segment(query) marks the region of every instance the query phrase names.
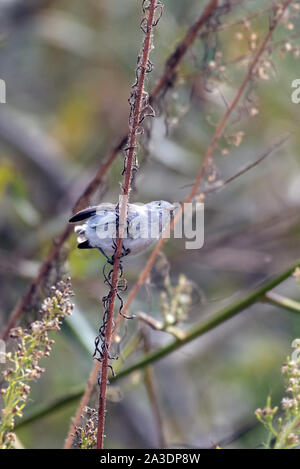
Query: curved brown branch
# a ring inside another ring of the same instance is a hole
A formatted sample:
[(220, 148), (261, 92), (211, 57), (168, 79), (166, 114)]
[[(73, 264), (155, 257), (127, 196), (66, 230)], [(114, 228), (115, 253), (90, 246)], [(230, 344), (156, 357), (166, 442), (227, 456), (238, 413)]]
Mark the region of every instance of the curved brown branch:
[[(175, 51), (167, 60), (163, 75), (158, 82), (149, 98), (151, 103), (157, 102), (162, 95), (171, 87), (174, 81), (176, 69), (188, 49), (192, 46), (203, 26), (205, 26), (210, 17), (214, 14), (214, 10), (217, 6), (217, 0), (209, 0), (209, 1), (204, 11), (196, 22), (189, 29), (184, 38), (178, 45)], [(1, 336), (4, 341), (7, 337), (10, 329), (15, 326), (22, 314), (31, 303), (37, 289), (46, 277), (53, 262), (57, 259), (62, 248), (72, 232), (72, 228), (68, 225), (59, 235), (56, 242), (50, 250), (47, 257), (41, 266), (38, 274), (29, 286), (25, 295), (12, 312)], [(91, 197), (102, 182), (106, 173), (117, 156), (127, 141), (128, 135), (122, 137), (101, 165), (95, 176), (78, 199), (73, 209), (73, 213), (87, 205)]]
[(64, 449), (70, 449), (72, 445), (74, 436), (75, 427), (79, 426), (80, 420), (83, 413), (83, 409), (88, 405), (90, 396), (93, 390), (95, 383), (97, 379), (100, 368), (100, 362), (97, 361), (94, 365), (87, 384), (86, 391), (83, 395), (80, 402), (79, 408), (75, 418), (71, 423), (69, 432), (65, 442)]
[(166, 63), (163, 75), (156, 85), (149, 100), (152, 100), (161, 94), (164, 94), (173, 84), (176, 78), (176, 71), (178, 64), (191, 46), (195, 41), (199, 34), (199, 32), (203, 26), (205, 26), (214, 13), (218, 5), (218, 0), (212, 0), (208, 2), (208, 3), (203, 12), (199, 18), (189, 29), (184, 38), (177, 46), (175, 50), (169, 58)]

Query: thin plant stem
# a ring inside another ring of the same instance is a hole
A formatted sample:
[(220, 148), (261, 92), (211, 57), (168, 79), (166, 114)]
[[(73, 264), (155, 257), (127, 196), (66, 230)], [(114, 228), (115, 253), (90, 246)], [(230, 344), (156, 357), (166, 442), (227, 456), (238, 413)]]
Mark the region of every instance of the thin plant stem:
[[(156, 423), (157, 435), (159, 445), (158, 448), (166, 448), (166, 438), (165, 440), (163, 421), (157, 396), (156, 382), (155, 377), (154, 370), (152, 366), (147, 366), (144, 371), (144, 381), (148, 396), (152, 411), (152, 413)], [(144, 347), (144, 351), (146, 355), (150, 352), (151, 348), (149, 333), (149, 329), (144, 326), (141, 331)]]
[[(201, 192), (205, 195), (210, 193), (215, 192), (221, 189), (226, 185), (232, 182), (236, 179), (248, 172), (250, 170), (258, 165), (265, 159), (275, 151), (281, 147), (290, 137), (292, 133), (286, 133), (282, 138), (277, 141), (268, 148), (254, 161), (250, 163), (246, 166), (228, 178), (224, 180), (220, 180), (210, 187)], [(183, 186), (183, 188), (191, 187), (191, 183), (187, 185)]]
[(293, 312), (300, 313), (300, 302), (294, 300), (283, 296), (277, 293), (273, 292), (267, 292), (262, 301), (288, 310)]
[(151, 50), (155, 11), (157, 6), (157, 0), (151, 0), (147, 20), (147, 25), (142, 50), (142, 58), (140, 64), (140, 69), (137, 80), (136, 87), (136, 92), (132, 109), (132, 121), (130, 121), (130, 126), (128, 142), (128, 151), (126, 158), (124, 180), (122, 191), (122, 195), (119, 206), (119, 226), (117, 236), (111, 285), (109, 296), (109, 302), (105, 332), (105, 347), (102, 360), (100, 383), (98, 418), (97, 443), (97, 449), (103, 449), (104, 439), (104, 432), (106, 405), (106, 396), (109, 362), (110, 358), (109, 355), (113, 326), (114, 309), (118, 286), (121, 256), (123, 244), (123, 234), (127, 216), (127, 206), (130, 190), (137, 138), (139, 128), (142, 114), (142, 103), (144, 92), (145, 78), (147, 73), (149, 61), (149, 55)]
[(15, 427), (16, 430), (25, 426), (42, 418), (52, 414), (54, 412), (58, 411), (66, 406), (76, 402), (83, 396), (84, 389), (86, 384), (83, 384), (74, 386), (74, 388), (69, 388), (68, 393), (57, 397), (45, 403), (40, 403), (28, 408), (22, 419), (16, 422)]
[(169, 58), (166, 63), (165, 68), (163, 75), (156, 85), (150, 98), (150, 103), (156, 97), (163, 92), (166, 92), (168, 88), (172, 86), (176, 77), (176, 71), (178, 64), (197, 38), (202, 27), (206, 25), (214, 13), (218, 5), (218, 0), (210, 0), (199, 18), (189, 29), (183, 40), (178, 44), (175, 50)]
[(70, 449), (72, 445), (73, 441), (75, 428), (79, 425), (81, 417), (83, 413), (83, 409), (87, 406), (89, 401), (90, 395), (94, 387), (100, 368), (100, 362), (96, 361), (95, 365), (93, 367), (90, 375), (88, 381), (86, 388), (89, 391), (83, 395), (79, 405), (79, 410), (71, 424), (67, 437), (65, 441), (64, 449)]

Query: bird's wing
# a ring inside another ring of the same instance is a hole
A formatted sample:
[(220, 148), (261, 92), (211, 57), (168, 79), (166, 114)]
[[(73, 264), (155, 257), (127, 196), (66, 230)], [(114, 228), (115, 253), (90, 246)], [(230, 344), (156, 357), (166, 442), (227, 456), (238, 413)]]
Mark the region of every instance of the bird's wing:
[[(96, 206), (89, 207), (78, 212), (69, 219), (69, 222), (73, 223), (88, 219), (92, 217), (97, 216), (94, 224), (99, 226), (116, 222), (116, 205), (111, 203), (104, 203)], [(128, 223), (134, 218), (138, 215), (138, 211), (139, 207), (134, 204), (128, 204), (128, 211), (127, 215)]]
[(96, 214), (97, 207), (95, 206), (93, 207), (89, 207), (85, 209), (78, 212), (69, 219), (69, 222), (73, 223), (76, 222), (84, 220)]
[(147, 237), (148, 223), (148, 218), (147, 209), (146, 205), (136, 205), (132, 204), (128, 213), (128, 225), (127, 232), (129, 238), (134, 239), (137, 237)]
[[(102, 226), (107, 225), (116, 224), (116, 215), (115, 211), (110, 212), (106, 211), (101, 212), (97, 211), (97, 213), (93, 219), (89, 222), (89, 226), (92, 227), (96, 228), (98, 226)], [(130, 226), (133, 220), (138, 214), (134, 213), (128, 213), (127, 218), (127, 226)]]
[(90, 220), (89, 225), (92, 228), (96, 228), (100, 226), (110, 225), (112, 224), (116, 225), (116, 215), (115, 211), (109, 211), (105, 210), (101, 211), (97, 210), (97, 212), (93, 218), (93, 220)]
[(99, 212), (106, 211), (114, 211), (115, 209), (115, 205), (110, 203), (104, 203), (97, 206), (95, 206), (89, 207), (78, 212), (69, 219), (69, 222), (73, 223), (87, 219), (95, 215)]

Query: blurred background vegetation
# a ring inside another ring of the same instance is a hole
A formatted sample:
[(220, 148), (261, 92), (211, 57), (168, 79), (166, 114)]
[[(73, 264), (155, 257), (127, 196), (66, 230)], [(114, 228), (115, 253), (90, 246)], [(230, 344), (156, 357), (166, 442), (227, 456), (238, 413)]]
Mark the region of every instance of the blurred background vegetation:
[[(128, 128), (128, 100), (142, 38), (140, 28), (141, 2), (135, 0), (35, 1), (1, 0), (0, 5), (0, 77), (7, 85), (7, 104), (0, 104), (0, 237), (0, 309), (2, 326), (36, 274), (57, 235), (65, 226), (77, 198), (94, 175), (105, 156)], [(171, 284), (176, 286), (182, 273), (192, 286), (192, 301), (181, 328), (190, 328), (295, 261), (299, 257), (299, 199), (300, 191), (299, 154), (299, 106), (291, 102), (291, 82), (299, 76), (299, 47), (297, 9), (290, 8), (289, 16), (276, 32), (270, 47), (271, 56), (265, 56), (263, 62), (218, 146), (204, 189), (213, 181), (226, 179), (257, 158), (286, 131), (294, 132), (288, 143), (258, 166), (224, 187), (221, 191), (207, 195), (205, 202), (205, 245), (199, 251), (185, 250), (183, 240), (171, 239), (163, 249), (169, 264)], [(154, 365), (155, 387), (166, 442), (169, 447), (210, 447), (220, 442), (225, 447), (256, 448), (266, 436), (254, 416), (255, 408), (264, 406), (268, 393), (272, 394), (274, 404), (280, 402), (283, 386), (280, 371), (293, 339), (300, 335), (300, 319), (297, 314), (264, 303), (259, 303)], [(226, 7), (218, 18), (219, 31), (198, 38), (181, 63), (175, 86), (167, 93), (151, 124), (151, 132), (140, 149), (140, 166), (131, 201), (142, 202), (161, 199), (173, 202), (183, 200), (198, 171), (214, 130), (246, 73), (249, 57), (268, 32), (271, 1), (224, 1)], [(93, 365), (92, 352), (102, 313), (101, 297), (108, 291), (102, 277), (103, 258), (95, 251), (78, 251), (73, 234), (30, 309), (21, 318), (25, 326), (36, 317), (41, 298), (63, 273), (71, 274), (75, 298), (74, 314), (55, 337), (56, 343), (50, 358), (43, 360), (46, 372), (33, 387), (25, 418), (16, 434), (26, 448), (56, 448), (62, 445), (80, 400), (67, 397), (85, 385)], [(110, 448), (149, 448), (158, 446), (158, 429), (146, 388), (143, 372), (136, 372), (116, 384), (107, 408), (106, 446)], [(165, 62), (192, 23), (200, 16), (206, 1), (164, 0), (165, 9), (154, 37), (155, 47), (150, 58), (156, 67), (147, 80), (147, 90), (151, 89), (162, 74)], [(161, 276), (153, 275), (151, 284), (141, 289), (130, 310), (132, 314), (142, 311), (160, 320)], [(119, 195), (123, 157), (122, 151), (108, 172), (106, 193), (102, 200), (116, 203)], [(148, 254), (126, 262), (125, 274), (130, 289), (148, 258)], [(45, 416), (26, 423), (37, 407), (64, 396), (67, 402)], [(121, 349), (141, 326), (136, 319), (121, 325)], [(300, 299), (300, 288), (292, 278), (276, 290), (295, 299)], [(146, 329), (153, 349), (171, 341), (168, 334)], [(133, 362), (144, 353), (140, 345), (125, 364)], [(98, 191), (90, 202), (99, 203)], [(96, 406), (96, 389), (91, 405)], [(248, 19), (230, 27), (220, 27)]]

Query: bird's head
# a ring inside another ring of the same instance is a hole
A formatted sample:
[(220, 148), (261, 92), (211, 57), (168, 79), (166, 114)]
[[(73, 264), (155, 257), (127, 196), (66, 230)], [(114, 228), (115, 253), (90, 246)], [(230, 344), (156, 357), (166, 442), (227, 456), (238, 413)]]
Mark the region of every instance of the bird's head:
[(172, 215), (176, 207), (172, 204), (166, 201), (161, 200), (159, 201), (153, 201), (147, 204), (148, 207), (152, 210), (158, 210), (170, 212)]

